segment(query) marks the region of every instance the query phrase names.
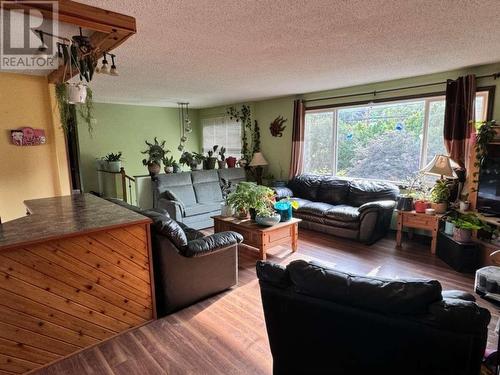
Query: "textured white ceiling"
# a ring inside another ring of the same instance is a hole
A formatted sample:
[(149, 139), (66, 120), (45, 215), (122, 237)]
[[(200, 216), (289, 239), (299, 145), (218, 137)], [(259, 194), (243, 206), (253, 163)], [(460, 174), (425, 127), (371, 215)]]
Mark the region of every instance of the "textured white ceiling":
[(271, 0), (267, 1), (247, 0), (141, 0), (82, 0), (83, 2), (136, 17), (138, 33), (116, 50), (121, 77), (97, 76), (93, 84), (96, 100), (121, 103), (173, 106), (178, 101), (189, 101), (193, 107), (203, 107), (342, 87), (438, 72), (463, 67), (500, 61), (500, 0)]

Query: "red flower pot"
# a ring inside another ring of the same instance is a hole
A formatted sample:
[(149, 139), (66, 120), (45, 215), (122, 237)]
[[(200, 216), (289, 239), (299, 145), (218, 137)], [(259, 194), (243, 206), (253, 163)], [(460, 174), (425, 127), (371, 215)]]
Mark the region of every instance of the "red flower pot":
[(429, 209), (429, 203), (423, 200), (418, 200), (414, 202), (415, 211), (418, 213), (425, 213), (425, 211), (428, 207)]
[(234, 157), (231, 156), (226, 158), (226, 161), (228, 168), (234, 168), (236, 164), (237, 160), (235, 157)]

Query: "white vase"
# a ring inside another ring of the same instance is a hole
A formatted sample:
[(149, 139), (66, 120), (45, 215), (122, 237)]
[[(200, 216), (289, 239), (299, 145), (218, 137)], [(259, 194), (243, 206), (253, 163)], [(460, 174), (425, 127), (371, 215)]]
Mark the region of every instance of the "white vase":
[(79, 104), (84, 103), (86, 102), (87, 94), (87, 87), (84, 85), (80, 83), (76, 84), (72, 83), (68, 83), (67, 85), (66, 83), (67, 91), (67, 99), (69, 104)]
[(108, 161), (107, 164), (107, 170), (110, 172), (120, 172), (121, 168), (121, 161)]
[(224, 204), (226, 203), (221, 203), (221, 216), (228, 217), (233, 216), (235, 212), (234, 213), (234, 209), (229, 205)]
[(468, 201), (464, 202), (465, 201), (460, 201), (459, 204), (460, 211), (467, 211), (469, 209), (470, 203)]

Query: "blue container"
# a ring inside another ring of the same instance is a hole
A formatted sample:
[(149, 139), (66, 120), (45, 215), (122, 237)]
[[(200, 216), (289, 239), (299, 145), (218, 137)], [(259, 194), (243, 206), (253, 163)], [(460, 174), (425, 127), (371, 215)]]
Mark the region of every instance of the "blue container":
[(274, 204), (274, 209), (280, 214), (281, 218), (280, 222), (284, 222), (289, 221), (292, 217), (292, 206), (290, 201), (282, 200), (284, 201), (279, 201)]

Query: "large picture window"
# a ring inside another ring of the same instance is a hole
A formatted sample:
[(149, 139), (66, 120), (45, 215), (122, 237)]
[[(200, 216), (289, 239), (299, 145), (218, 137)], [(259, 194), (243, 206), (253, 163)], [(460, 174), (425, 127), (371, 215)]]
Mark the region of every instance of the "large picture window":
[[(363, 178), (401, 182), (426, 165), (435, 154), (446, 154), (443, 138), (445, 100), (444, 96), (439, 96), (355, 106), (347, 106), (328, 109), (305, 111), (304, 173), (327, 174), (356, 178)], [(486, 118), (488, 92), (478, 92), (476, 99), (476, 119), (480, 121)]]
[(241, 123), (237, 122), (226, 117), (217, 117), (202, 119), (201, 123), (203, 131), (203, 152), (205, 153), (212, 149), (213, 145), (218, 145), (220, 150), (223, 145), (226, 149), (226, 156), (233, 156), (239, 159), (241, 156)]

